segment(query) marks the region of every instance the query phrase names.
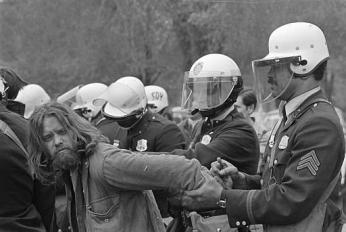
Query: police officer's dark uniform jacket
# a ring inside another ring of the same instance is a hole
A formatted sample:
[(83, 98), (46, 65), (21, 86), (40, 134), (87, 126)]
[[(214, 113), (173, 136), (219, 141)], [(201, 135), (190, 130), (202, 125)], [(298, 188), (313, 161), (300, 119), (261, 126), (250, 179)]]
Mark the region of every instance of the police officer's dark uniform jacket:
[(180, 150), (175, 150), (174, 153), (183, 155), (189, 158), (196, 158), (204, 166), (210, 169), (210, 164), (219, 157), (230, 162), (243, 172), (250, 174), (255, 174), (257, 169), (259, 154), (259, 145), (256, 133), (253, 128), (235, 108), (234, 110), (222, 120), (208, 120), (207, 118), (198, 122), (194, 128), (193, 135), (194, 139), (190, 145), (190, 149), (184, 151)]
[[(197, 122), (192, 132), (193, 138), (188, 150), (174, 150), (172, 154), (182, 155), (190, 159), (195, 158), (204, 166), (210, 169), (210, 164), (216, 160), (219, 157), (230, 162), (243, 172), (250, 174), (256, 174), (259, 157), (259, 142), (255, 130), (245, 119), (242, 114), (238, 112), (235, 107), (223, 120), (211, 120), (205, 118)], [(174, 212), (175, 216), (174, 220), (170, 224), (167, 231), (188, 231), (187, 227), (189, 226), (190, 222), (184, 213), (178, 212), (180, 213)], [(207, 217), (226, 214), (224, 209), (211, 212), (203, 212), (199, 211), (200, 214)]]
[(344, 145), (343, 134), (338, 117), (332, 105), (325, 100), (321, 91), (317, 89), (316, 93), (312, 94), (289, 115), (286, 122), (282, 122), (278, 128), (275, 136), (269, 140), (264, 156), (264, 169), (262, 177), (258, 176), (247, 176), (246, 181), (248, 189), (260, 188), (262, 183), (262, 190), (223, 190), (221, 197), (226, 199), (229, 222), (232, 227), (254, 224), (264, 224), (266, 231), (325, 231), (329, 223), (340, 216), (341, 212), (337, 206), (336, 197), (337, 192), (335, 188), (344, 156)]
[(96, 126), (100, 131), (101, 133), (109, 139), (110, 144), (112, 144), (118, 147), (126, 148), (126, 142), (127, 130), (121, 127), (120, 127), (118, 123), (111, 119), (107, 118), (103, 117), (105, 118), (101, 118), (96, 124)]
[(182, 133), (175, 123), (165, 118), (160, 115), (147, 110), (147, 111), (139, 122), (135, 126), (128, 130), (127, 135), (127, 143), (126, 147), (122, 147), (121, 143), (119, 148), (126, 148), (130, 150), (143, 152), (147, 151), (154, 152), (169, 152), (175, 149), (184, 148), (185, 146), (185, 142), (184, 137)]
[[(137, 124), (131, 128), (127, 130), (126, 142), (123, 142), (125, 138), (119, 138), (119, 148), (142, 152), (169, 152), (175, 149), (185, 149), (185, 142), (183, 134), (175, 123), (167, 119), (160, 115), (147, 110), (147, 111)], [(168, 217), (168, 209), (167, 194), (163, 191), (159, 190), (153, 192), (156, 200), (158, 204), (159, 209), (163, 217)]]

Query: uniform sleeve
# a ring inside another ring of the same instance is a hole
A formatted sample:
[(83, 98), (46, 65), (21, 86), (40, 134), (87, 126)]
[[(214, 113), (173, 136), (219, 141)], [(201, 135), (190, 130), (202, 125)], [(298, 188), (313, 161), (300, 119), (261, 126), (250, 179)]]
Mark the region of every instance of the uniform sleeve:
[(255, 174), (257, 170), (257, 167), (259, 155), (259, 149), (258, 140), (255, 132), (251, 126), (246, 124), (242, 124), (238, 123), (231, 127), (227, 127), (223, 129), (224, 131), (214, 139), (212, 139), (210, 143), (206, 145), (200, 142), (195, 145), (195, 149), (187, 152), (188, 158), (195, 158), (200, 161), (200, 163), (210, 169), (210, 164), (215, 161), (218, 156), (230, 162), (234, 165), (241, 171), (250, 174)]
[(320, 117), (316, 117), (302, 124), (294, 138), (292, 149), (291, 149), (287, 166), (282, 167), (283, 175), (281, 183), (273, 184), (262, 190), (233, 190), (225, 191), (227, 202), (227, 212), (230, 224), (234, 226), (239, 223), (244, 224), (269, 224), (282, 225), (295, 223), (300, 221), (308, 215), (321, 197), (328, 185), (339, 172), (344, 151), (342, 138), (336, 125), (330, 120)]
[(121, 189), (132, 190), (159, 190), (157, 189), (168, 190), (172, 196), (184, 190), (192, 190), (197, 188), (203, 184), (204, 178), (201, 173), (201, 166), (197, 160), (188, 160), (183, 157), (172, 155), (153, 155), (136, 153), (125, 150), (118, 150), (110, 147), (106, 152), (107, 154), (103, 163), (103, 174), (107, 182), (111, 185)]
[(173, 123), (164, 126), (163, 130), (162, 128), (162, 133), (158, 136), (155, 142), (155, 152), (169, 152), (174, 150), (175, 149), (184, 149), (185, 147), (186, 142), (183, 134), (177, 125)]

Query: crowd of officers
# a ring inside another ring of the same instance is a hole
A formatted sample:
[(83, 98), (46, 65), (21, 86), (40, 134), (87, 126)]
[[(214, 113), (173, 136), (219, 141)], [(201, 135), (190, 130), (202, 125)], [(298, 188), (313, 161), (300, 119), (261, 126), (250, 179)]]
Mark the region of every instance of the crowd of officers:
[[(173, 119), (168, 102), (167, 92), (160, 86), (144, 86), (140, 79), (132, 76), (121, 77), (108, 86), (101, 83), (94, 83), (78, 86), (53, 101), (40, 85), (26, 83), (10, 69), (1, 68), (0, 141), (0, 182), (3, 188), (0, 194), (0, 231), (170, 231), (341, 231), (344, 218), (340, 196), (340, 172), (345, 152), (343, 131), (333, 105), (325, 99), (319, 84), (324, 73), (329, 55), (326, 39), (320, 28), (310, 23), (298, 22), (284, 25), (276, 29), (269, 38), (269, 52), (265, 57), (252, 62), (255, 81), (255, 89), (244, 89), (240, 68), (233, 59), (223, 54), (210, 54), (200, 57), (185, 74), (182, 95), (182, 109), (190, 115), (177, 124)], [(258, 107), (258, 100), (262, 104), (281, 101), (279, 109), (280, 115), (273, 129), (267, 127), (252, 116)], [(63, 150), (69, 147), (68, 136), (77, 143), (78, 159), (77, 164), (54, 162), (56, 157), (64, 155)], [(86, 155), (89, 145), (80, 123), (103, 136), (88, 142), (98, 141), (98, 148), (90, 154)], [(49, 173), (50, 169), (54, 170), (54, 181), (48, 182), (42, 173)]]

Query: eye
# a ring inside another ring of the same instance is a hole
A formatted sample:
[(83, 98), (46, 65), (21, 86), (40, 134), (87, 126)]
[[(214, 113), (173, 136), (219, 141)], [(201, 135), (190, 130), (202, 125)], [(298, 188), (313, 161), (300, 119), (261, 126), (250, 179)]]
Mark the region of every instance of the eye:
[(44, 135), (42, 138), (44, 142), (48, 142), (52, 140), (53, 137), (52, 134), (46, 134), (48, 135)]
[(57, 134), (62, 135), (68, 134), (66, 133), (68, 132), (64, 129), (61, 129), (57, 131)]

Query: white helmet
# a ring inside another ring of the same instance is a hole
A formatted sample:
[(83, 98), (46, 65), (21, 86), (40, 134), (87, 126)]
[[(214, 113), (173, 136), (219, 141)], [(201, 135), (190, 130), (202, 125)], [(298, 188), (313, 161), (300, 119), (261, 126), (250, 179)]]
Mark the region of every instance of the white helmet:
[(93, 101), (94, 105), (101, 106), (105, 103), (103, 110), (104, 115), (109, 117), (116, 118), (120, 118), (125, 117), (132, 114), (137, 111), (143, 112), (146, 108), (147, 100), (143, 84), (138, 78), (130, 76), (126, 76), (119, 79), (115, 82), (111, 84), (103, 94)]
[(221, 54), (209, 54), (200, 58), (194, 63), (189, 71), (185, 73), (182, 100), (182, 108), (190, 110), (193, 113), (198, 111), (205, 117), (214, 116), (225, 109), (229, 107), (236, 101), (238, 94), (242, 89), (242, 81), (240, 69), (236, 63), (228, 56)]
[(152, 112), (157, 113), (161, 112), (164, 108), (168, 107), (168, 97), (167, 93), (165, 89), (159, 86), (153, 85), (148, 85), (150, 86), (145, 86), (145, 91), (148, 102), (148, 106), (149, 106)]
[[(256, 68), (266, 67), (285, 63), (289, 64), (290, 69), (295, 77), (303, 76), (307, 76), (313, 73), (314, 70), (323, 62), (330, 58), (325, 36), (320, 28), (310, 23), (302, 22), (297, 22), (295, 23), (290, 23), (282, 26), (273, 31), (270, 36), (268, 45), (269, 49), (269, 53), (263, 58), (252, 62), (256, 83), (266, 82), (263, 77), (258, 76), (259, 71)], [(263, 86), (257, 90), (263, 92)], [(261, 99), (263, 99), (264, 95), (270, 95), (270, 93), (265, 93)], [(289, 80), (287, 84), (288, 85), (290, 80)]]
[(77, 85), (77, 86), (71, 89), (57, 97), (56, 101), (59, 103), (60, 103), (68, 105), (72, 107), (76, 104), (75, 102), (75, 98), (77, 93), (79, 89), (83, 85)]
[(35, 84), (29, 84), (20, 89), (20, 90), (15, 100), (22, 103), (26, 106), (25, 107), (24, 117), (28, 119), (32, 114), (36, 108), (46, 103), (50, 102), (50, 98), (46, 91), (39, 85)]
[(4, 78), (0, 76), (0, 100), (1, 100), (6, 97), (6, 87), (5, 83), (7, 82), (3, 79)]
[(96, 116), (100, 111), (102, 106), (97, 106), (93, 105), (93, 100), (100, 96), (107, 89), (107, 85), (100, 83), (90, 83), (79, 88), (76, 94), (76, 102), (72, 108), (74, 110), (82, 110), (82, 115), (87, 118), (92, 118)]

